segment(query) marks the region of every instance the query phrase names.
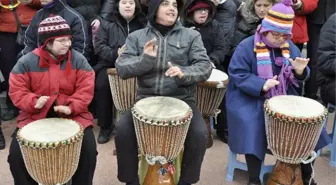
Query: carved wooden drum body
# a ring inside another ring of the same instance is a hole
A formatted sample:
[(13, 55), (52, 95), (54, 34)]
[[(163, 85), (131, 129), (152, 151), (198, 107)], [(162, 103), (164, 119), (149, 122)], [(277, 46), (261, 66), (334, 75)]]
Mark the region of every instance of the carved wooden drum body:
[(25, 126), (18, 131), (17, 137), (27, 170), (33, 179), (41, 185), (54, 185), (65, 184), (71, 179), (78, 167), (83, 136), (83, 130), (82, 126), (73, 120), (57, 118), (48, 118), (32, 122)]

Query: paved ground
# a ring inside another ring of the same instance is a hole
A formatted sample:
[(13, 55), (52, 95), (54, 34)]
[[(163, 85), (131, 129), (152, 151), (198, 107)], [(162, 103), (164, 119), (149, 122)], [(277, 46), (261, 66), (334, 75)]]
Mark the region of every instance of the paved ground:
[[(237, 170), (235, 172), (234, 182), (228, 182), (225, 180), (226, 174), (226, 169), (228, 157), (228, 149), (227, 145), (217, 140), (215, 140), (213, 147), (207, 150), (202, 169), (201, 179), (197, 185), (243, 185), (247, 183), (247, 173), (243, 171)], [(118, 181), (116, 177), (117, 166), (116, 165), (116, 157), (112, 155), (112, 151), (114, 142), (110, 141), (109, 143), (102, 145), (98, 145), (99, 155), (94, 181), (94, 185), (122, 185)], [(13, 131), (15, 126), (15, 122), (8, 122), (3, 124), (3, 128), (7, 141), (7, 146), (5, 150), (0, 151), (0, 185), (14, 185), (13, 180), (9, 170), (8, 163), (7, 164), (8, 146), (11, 140), (10, 136)], [(336, 173), (335, 169), (329, 166), (327, 156), (324, 156), (317, 159), (315, 167), (316, 181), (321, 185), (331, 185), (336, 184)], [(266, 163), (273, 163), (274, 159), (269, 156)], [(97, 136), (97, 127), (95, 127), (95, 133)]]

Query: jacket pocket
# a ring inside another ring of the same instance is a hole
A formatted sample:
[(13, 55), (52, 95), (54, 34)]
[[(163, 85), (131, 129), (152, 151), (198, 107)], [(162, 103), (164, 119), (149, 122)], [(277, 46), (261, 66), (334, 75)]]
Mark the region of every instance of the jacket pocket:
[[(190, 42), (181, 40), (180, 41), (176, 40), (168, 40), (168, 46), (167, 51), (166, 49), (168, 59), (172, 61), (170, 62), (176, 63), (179, 65), (186, 66), (188, 63), (188, 59), (189, 55), (188, 55), (190, 44)], [(177, 63), (178, 62), (180, 63)]]

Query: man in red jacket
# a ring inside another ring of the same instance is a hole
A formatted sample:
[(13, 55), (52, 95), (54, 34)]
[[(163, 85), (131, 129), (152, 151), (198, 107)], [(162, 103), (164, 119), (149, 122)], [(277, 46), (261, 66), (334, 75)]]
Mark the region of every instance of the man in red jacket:
[[(0, 70), (3, 74), (5, 80), (1, 83), (0, 87), (0, 91), (8, 91), (8, 82), (9, 74), (13, 67), (17, 61), (16, 57), (19, 52), (23, 49), (22, 43), (16, 42), (18, 36), (22, 38), (25, 29), (30, 23), (32, 18), (37, 11), (41, 7), (40, 0), (23, 0), (19, 1), (15, 0), (0, 0), (0, 62), (1, 60)], [(7, 94), (6, 101), (8, 111), (2, 116), (2, 120), (6, 121), (14, 118), (19, 113), (11, 101)], [(0, 136), (0, 150), (5, 148), (5, 143), (4, 138)], [(22, 28), (20, 33), (18, 34), (19, 28)], [(1, 126), (0, 128), (0, 134), (1, 132)]]

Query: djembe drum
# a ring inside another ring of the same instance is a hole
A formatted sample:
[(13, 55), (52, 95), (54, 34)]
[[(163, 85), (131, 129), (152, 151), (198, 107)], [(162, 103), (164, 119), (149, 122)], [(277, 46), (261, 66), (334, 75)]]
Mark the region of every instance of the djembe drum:
[[(136, 96), (136, 78), (130, 78), (125, 80), (120, 78), (117, 74), (117, 72), (115, 68), (109, 68), (111, 69), (107, 69), (108, 77), (112, 96), (113, 102), (117, 110), (117, 114), (116, 117), (118, 122), (120, 112), (122, 114), (126, 111), (131, 109), (135, 102)], [(116, 155), (116, 151), (114, 148), (113, 153), (113, 155)]]
[(120, 78), (117, 74), (117, 72), (115, 68), (111, 68), (107, 70), (110, 85), (113, 101), (116, 108), (119, 113), (123, 113), (128, 110), (130, 110), (133, 105), (134, 105), (136, 96), (136, 78), (130, 78), (125, 80)]
[(77, 169), (79, 161), (83, 136), (83, 127), (76, 122), (72, 120), (57, 118), (48, 118), (32, 122), (18, 130), (17, 138), (27, 170), (32, 178), (41, 185), (59, 185), (67, 183), (72, 177)]
[(274, 156), (277, 158), (277, 162), (267, 181), (267, 185), (303, 185), (302, 179), (300, 163), (309, 163), (316, 158), (316, 154), (314, 150), (320, 136), (323, 126), (323, 124), (327, 116), (327, 111), (323, 105), (314, 100), (299, 96), (283, 95), (281, 96), (277, 96), (265, 101), (264, 107), (265, 115), (265, 121), (267, 140), (268, 146)]
[(217, 110), (223, 100), (227, 88), (228, 80), (228, 75), (225, 73), (219, 70), (215, 69), (213, 69), (210, 77), (207, 81), (200, 83), (198, 83), (196, 90), (196, 104), (199, 110), (202, 114), (208, 128), (208, 142), (207, 147), (210, 148), (213, 144), (213, 140), (211, 132), (210, 117), (214, 116), (216, 121), (217, 114), (221, 111)]
[(182, 150), (192, 116), (192, 110), (186, 103), (180, 100), (174, 98), (159, 96), (161, 97), (151, 97), (143, 99), (137, 102), (132, 109), (132, 112), (138, 145), (141, 151), (142, 155), (144, 155), (149, 165), (146, 176), (144, 181), (144, 185), (174, 185), (174, 181), (172, 176), (174, 172), (173, 160), (177, 157)]

